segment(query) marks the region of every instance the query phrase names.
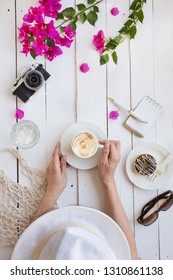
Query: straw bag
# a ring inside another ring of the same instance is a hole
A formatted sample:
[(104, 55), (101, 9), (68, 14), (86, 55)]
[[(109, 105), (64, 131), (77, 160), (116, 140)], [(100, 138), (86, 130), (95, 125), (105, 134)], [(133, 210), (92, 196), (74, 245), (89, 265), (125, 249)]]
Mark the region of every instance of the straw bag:
[(31, 186), (24, 186), (17, 183), (7, 177), (3, 170), (0, 170), (0, 245), (15, 245), (18, 239), (22, 233), (30, 223), (44, 195), (46, 187), (46, 178), (45, 173), (38, 169), (29, 166), (24, 159), (19, 151), (16, 149), (9, 148), (11, 149), (1, 149), (0, 152), (9, 152), (18, 160), (21, 167), (21, 172), (31, 181)]

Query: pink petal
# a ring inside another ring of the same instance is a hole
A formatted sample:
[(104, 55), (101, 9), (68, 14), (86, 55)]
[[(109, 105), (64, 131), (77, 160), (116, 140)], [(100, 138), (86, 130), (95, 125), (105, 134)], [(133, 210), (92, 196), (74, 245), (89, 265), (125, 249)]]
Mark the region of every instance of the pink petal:
[(111, 14), (114, 16), (117, 16), (119, 13), (119, 9), (117, 7), (113, 7), (111, 10)]
[(117, 111), (111, 111), (109, 115), (109, 118), (113, 120), (116, 120), (119, 116), (119, 112)]
[(88, 72), (90, 69), (89, 65), (86, 63), (84, 63), (80, 65), (80, 71), (84, 73)]
[(24, 111), (20, 109), (16, 109), (15, 117), (19, 119), (22, 119), (24, 116)]
[(64, 30), (65, 34), (71, 39), (76, 35), (76, 31), (72, 29), (69, 25), (67, 25)]
[(97, 51), (100, 53), (102, 53), (104, 51), (105, 45), (104, 47), (105, 41), (104, 34), (103, 30), (99, 30), (97, 34), (93, 36), (93, 41), (92, 41), (94, 45), (95, 46)]

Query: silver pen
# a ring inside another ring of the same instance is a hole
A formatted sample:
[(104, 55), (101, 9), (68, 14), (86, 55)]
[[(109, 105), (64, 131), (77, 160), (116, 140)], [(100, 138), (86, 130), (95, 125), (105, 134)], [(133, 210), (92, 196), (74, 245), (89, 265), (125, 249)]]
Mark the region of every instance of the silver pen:
[(109, 102), (111, 102), (115, 105), (127, 112), (128, 112), (130, 116), (143, 123), (147, 123), (147, 121), (143, 119), (136, 114), (135, 113), (133, 110), (130, 110), (126, 108), (118, 101), (114, 99), (109, 97), (108, 99), (111, 101)]

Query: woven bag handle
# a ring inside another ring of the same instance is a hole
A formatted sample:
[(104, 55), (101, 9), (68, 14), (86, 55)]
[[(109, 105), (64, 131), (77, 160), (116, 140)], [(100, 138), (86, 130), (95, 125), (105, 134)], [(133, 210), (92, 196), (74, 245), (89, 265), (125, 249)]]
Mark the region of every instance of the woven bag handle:
[(45, 172), (42, 171), (36, 168), (29, 166), (19, 150), (12, 148), (2, 148), (4, 149), (0, 149), (1, 152), (8, 152), (12, 154), (15, 158), (19, 160), (19, 162), (22, 167), (22, 172), (27, 178), (33, 182), (37, 183), (44, 184), (46, 180)]

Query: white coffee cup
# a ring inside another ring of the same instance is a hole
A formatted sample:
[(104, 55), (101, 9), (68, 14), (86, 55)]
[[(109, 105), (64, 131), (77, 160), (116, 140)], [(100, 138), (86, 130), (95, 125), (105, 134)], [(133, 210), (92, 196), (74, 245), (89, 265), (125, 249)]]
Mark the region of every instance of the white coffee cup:
[(98, 141), (95, 136), (91, 132), (87, 131), (81, 131), (72, 138), (71, 145), (72, 150), (74, 154), (80, 158), (90, 158), (95, 155), (98, 149), (99, 145)]

